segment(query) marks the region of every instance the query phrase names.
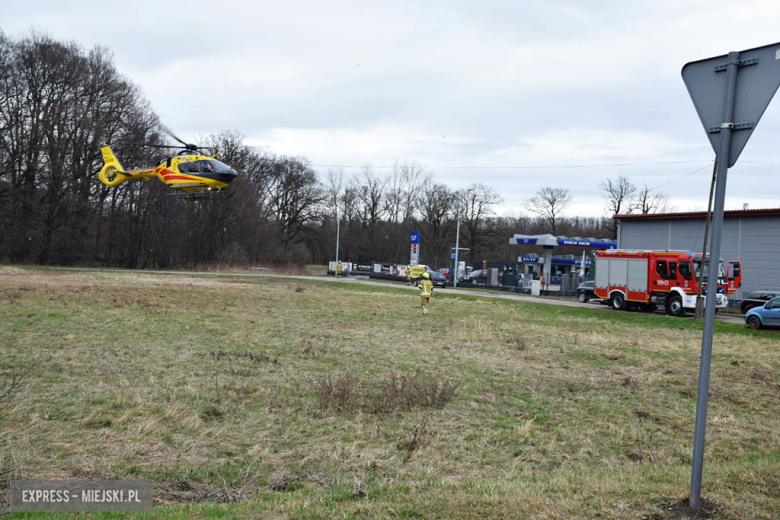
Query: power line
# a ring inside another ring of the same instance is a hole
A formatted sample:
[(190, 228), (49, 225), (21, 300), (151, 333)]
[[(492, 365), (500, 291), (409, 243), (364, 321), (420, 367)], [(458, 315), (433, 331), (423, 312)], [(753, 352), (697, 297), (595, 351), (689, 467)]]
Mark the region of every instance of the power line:
[(749, 161), (741, 161), (740, 164), (751, 164), (770, 165), (780, 165), (780, 163), (767, 162)]
[(705, 169), (711, 166), (708, 164), (696, 170), (690, 172), (682, 176), (647, 190), (648, 193), (662, 187), (677, 181), (694, 174)]
[[(700, 163), (704, 160), (694, 160), (690, 161), (679, 161), (644, 163), (620, 163), (608, 164), (586, 165), (570, 165), (548, 166), (441, 166), (429, 167), (426, 169), (435, 170), (494, 170), (517, 169), (527, 170), (542, 169), (565, 169), (588, 168), (616, 167), (639, 166), (671, 165), (678, 164)], [(346, 165), (324, 164), (315, 164), (314, 167), (350, 168), (361, 168), (366, 165)], [(395, 166), (380, 166), (368, 165), (372, 168), (377, 169), (390, 169)]]
[[(752, 169), (752, 170), (777, 175), (778, 172), (775, 171), (775, 172), (758, 168), (757, 168), (750, 166), (745, 166), (743, 165), (745, 168)], [(753, 164), (775, 164), (773, 163), (750, 163)]]

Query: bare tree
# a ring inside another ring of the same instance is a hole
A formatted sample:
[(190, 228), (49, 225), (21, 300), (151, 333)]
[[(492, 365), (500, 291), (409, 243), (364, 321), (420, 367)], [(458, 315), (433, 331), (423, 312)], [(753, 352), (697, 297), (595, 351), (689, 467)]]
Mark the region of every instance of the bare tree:
[(298, 158), (282, 157), (277, 161), (273, 170), (274, 178), (274, 187), (271, 192), (270, 201), (278, 228), (280, 241), (287, 253), (303, 239), (302, 233), (306, 225), (318, 219), (318, 208), (323, 199), (323, 194), (315, 173), (306, 159)]
[(387, 187), (387, 179), (377, 174), (371, 165), (364, 164), (359, 175), (355, 177), (354, 181), (357, 186), (356, 194), (359, 205), (359, 212), (363, 227), (368, 231), (368, 251), (371, 256), (376, 255), (376, 237), (385, 214), (385, 207), (383, 203)]
[(646, 183), (643, 189), (639, 191), (638, 195), (633, 200), (631, 204), (632, 210), (642, 214), (666, 213), (674, 210), (674, 209), (668, 197), (664, 194), (651, 195)]
[(388, 221), (395, 223), (408, 222), (413, 218), (417, 198), (423, 186), (430, 182), (430, 174), (426, 174), (423, 165), (413, 161), (395, 161), (392, 166), (391, 171), (386, 181), (386, 191), (384, 199), (384, 206)]
[(423, 249), (433, 257), (435, 264), (446, 260), (448, 256), (449, 245), (453, 239), (455, 224), (454, 215), (457, 198), (456, 193), (447, 186), (442, 184), (434, 184), (428, 183), (421, 189), (417, 199), (418, 210), (421, 216), (421, 230), (425, 239), (422, 245)]
[[(599, 188), (604, 192), (602, 195), (607, 201), (607, 212), (609, 216), (613, 216), (622, 214), (622, 212), (631, 213), (632, 209), (631, 203), (633, 197), (636, 192), (636, 187), (625, 177), (621, 175), (616, 180), (608, 179), (599, 184)], [(613, 220), (609, 228), (610, 234), (614, 237), (616, 233), (617, 225)]]
[(599, 184), (599, 188), (604, 192), (602, 196), (607, 200), (607, 211), (610, 216), (619, 215), (623, 211), (631, 212), (630, 202), (636, 192), (636, 187), (625, 177), (621, 175), (615, 180), (609, 179)]
[(425, 185), (430, 183), (431, 175), (426, 173), (424, 167), (419, 163), (411, 161), (409, 162), (404, 162), (401, 167), (401, 174), (403, 186), (402, 211), (402, 221), (407, 222), (412, 219), (416, 201), (420, 191)]
[(526, 202), (526, 206), (528, 210), (541, 216), (548, 223), (551, 228), (553, 236), (557, 234), (557, 225), (560, 220), (562, 212), (571, 201), (571, 196), (568, 190), (563, 188), (542, 187), (537, 194)]
[(397, 223), (402, 220), (401, 214), (402, 200), (404, 199), (403, 186), (403, 176), (401, 164), (396, 160), (392, 165), (390, 173), (385, 180), (385, 191), (383, 205), (388, 222)]
[(342, 166), (337, 167), (329, 167), (326, 174), (325, 190), (327, 195), (327, 202), (334, 213), (334, 219), (337, 218), (339, 201), (343, 193), (345, 186), (345, 172)]
[(495, 189), (480, 183), (476, 183), (457, 193), (457, 201), (460, 208), (463, 225), (461, 229), (465, 245), (471, 249), (473, 259), (476, 252), (482, 252), (486, 245), (492, 231), (486, 226), (488, 218), (494, 215), (492, 206), (500, 203), (504, 200)]

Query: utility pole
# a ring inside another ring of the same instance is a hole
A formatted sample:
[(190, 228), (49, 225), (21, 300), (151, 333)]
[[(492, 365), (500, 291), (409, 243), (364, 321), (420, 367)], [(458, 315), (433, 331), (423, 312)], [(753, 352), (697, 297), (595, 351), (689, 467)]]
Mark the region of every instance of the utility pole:
[(336, 247), (335, 255), (336, 257), (336, 263), (338, 263), (339, 259), (339, 250), (340, 228), (340, 220), (338, 210), (338, 205), (336, 205), (336, 216), (337, 226)]
[(702, 298), (703, 291), (704, 269), (707, 252), (707, 246), (712, 214), (713, 195), (716, 181), (718, 162), (716, 157), (713, 171), (706, 218), (705, 231), (703, 240), (702, 255), (702, 260), (700, 264), (700, 273), (697, 282), (698, 282), (697, 297), (695, 311), (695, 319), (699, 320), (703, 319), (704, 313), (704, 302)]
[(458, 276), (459, 254), (458, 255), (459, 249), (460, 221), (461, 209), (459, 205), (457, 215), (456, 238), (455, 257), (455, 261), (453, 281), (453, 286), (457, 287)]

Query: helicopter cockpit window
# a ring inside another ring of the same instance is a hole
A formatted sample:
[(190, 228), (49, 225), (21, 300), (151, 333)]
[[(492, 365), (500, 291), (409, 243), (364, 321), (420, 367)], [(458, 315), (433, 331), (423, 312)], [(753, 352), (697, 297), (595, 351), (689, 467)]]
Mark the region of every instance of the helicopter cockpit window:
[(204, 160), (203, 162), (208, 164), (212, 169), (211, 172), (218, 173), (230, 173), (234, 171), (227, 165), (219, 161), (215, 160)]
[(184, 173), (229, 173), (233, 171), (230, 167), (219, 161), (215, 160), (199, 160), (180, 164), (179, 167), (180, 171)]
[(199, 173), (198, 161), (191, 162), (184, 162), (179, 164), (179, 168), (180, 172), (185, 173)]

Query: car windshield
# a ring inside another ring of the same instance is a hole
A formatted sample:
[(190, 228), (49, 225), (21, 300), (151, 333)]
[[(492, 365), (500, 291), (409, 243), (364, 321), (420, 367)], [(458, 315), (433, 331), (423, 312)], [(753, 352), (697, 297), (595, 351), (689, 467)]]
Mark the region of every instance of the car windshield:
[[(694, 270), (696, 279), (699, 279), (701, 272), (701, 267), (702, 263), (701, 258), (694, 259)], [(719, 264), (719, 273), (718, 278), (724, 280), (726, 279), (726, 274), (724, 266), (722, 260)], [(707, 282), (708, 275), (709, 259), (704, 263), (704, 282)]]

